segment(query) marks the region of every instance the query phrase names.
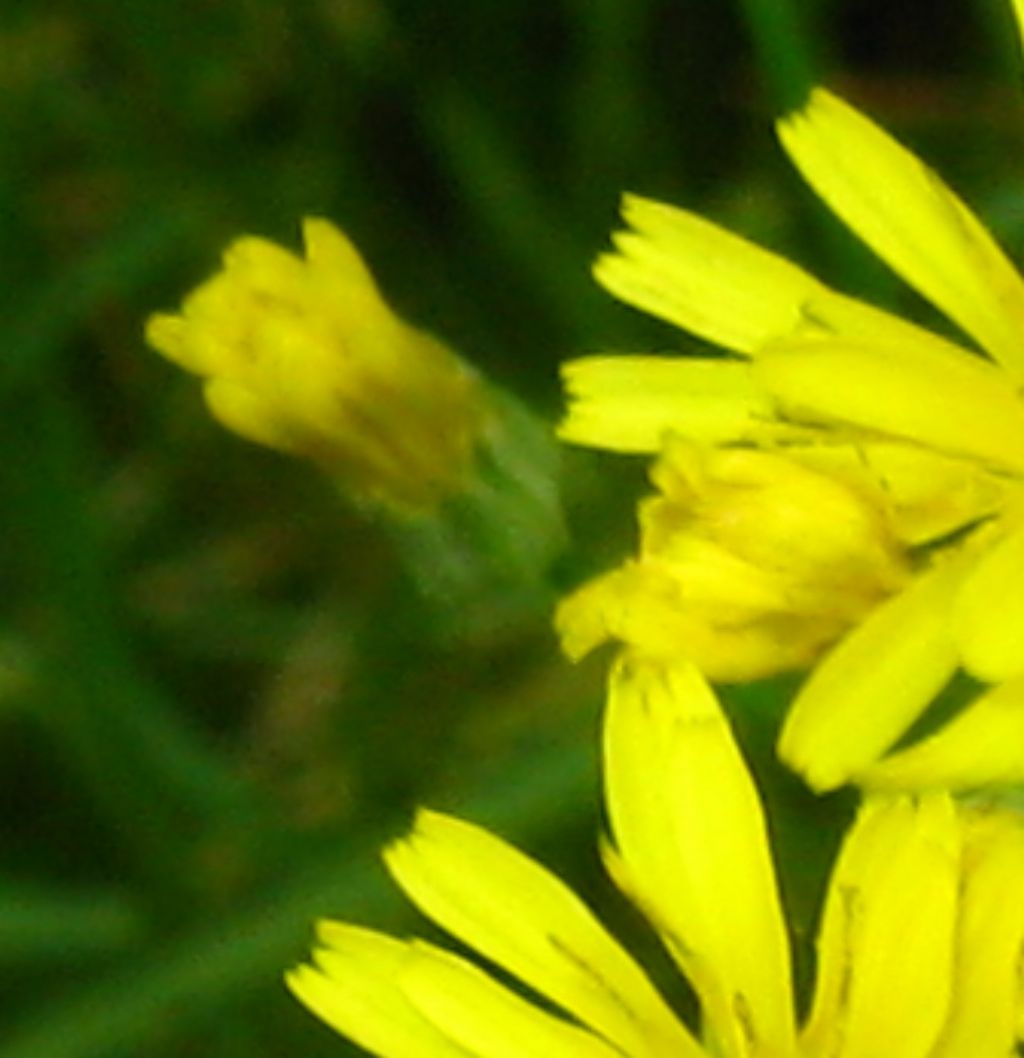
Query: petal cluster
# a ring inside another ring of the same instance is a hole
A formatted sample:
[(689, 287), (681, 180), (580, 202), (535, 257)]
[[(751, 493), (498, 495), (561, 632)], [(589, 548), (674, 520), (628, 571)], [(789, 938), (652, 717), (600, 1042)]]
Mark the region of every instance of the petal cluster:
[(189, 295), (178, 314), (156, 314), (148, 321), (147, 340), (158, 352), (204, 380), (203, 393), (212, 414), (229, 429), (255, 442), (312, 459), (334, 474), (354, 496), (401, 510), (427, 510), (463, 485), (482, 426), (483, 402), (478, 382), (465, 365), (435, 338), (408, 325), (389, 309), (360, 255), (346, 236), (324, 219), (307, 219), (304, 224), (305, 259), (263, 239), (248, 236), (233, 243), (224, 254), (223, 269)]
[(637, 559), (592, 581), (560, 604), (555, 622), (568, 656), (578, 658), (610, 637), (669, 658), (683, 651), (709, 678), (720, 681), (750, 680), (787, 668), (806, 667), (853, 622), (906, 582), (911, 572), (894, 533), (875, 505), (831, 476), (770, 451), (753, 448), (699, 446), (674, 438), (666, 443), (651, 475), (660, 492), (640, 506), (641, 545)]
[(613, 879), (646, 915), (700, 1002), (703, 1029), (697, 1037), (661, 997), (643, 971), (571, 890), (523, 854), (481, 828), (432, 812), (421, 812), (411, 836), (388, 849), (384, 858), (395, 879), (426, 916), (519, 985), (510, 988), (467, 959), (425, 942), (398, 940), (358, 926), (323, 922), (314, 961), (289, 973), (287, 982), (299, 999), (330, 1025), (381, 1058), (840, 1058), (1006, 1058), (1015, 1045), (1023, 1009), (1018, 970), (1024, 946), (1024, 825), (1008, 810), (958, 808), (945, 793), (868, 797), (844, 840), (829, 886), (818, 939), (817, 983), (807, 1020), (798, 1025), (794, 1005), (790, 950), (761, 801), (720, 706), (694, 666), (627, 655), (621, 658), (612, 675), (604, 732), (606, 801), (610, 833), (604, 856)]
[[(1024, 674), (1024, 360), (1024, 281), (980, 223), (937, 175), (850, 105), (818, 88), (804, 109), (779, 123), (784, 148), (816, 192), (874, 251), (974, 341), (963, 346), (831, 289), (799, 267), (683, 210), (628, 196), (623, 210), (628, 227), (595, 266), (596, 277), (616, 296), (728, 350), (717, 358), (588, 357), (564, 368), (570, 406), (560, 436), (577, 444), (666, 457), (680, 438), (718, 454), (714, 458), (763, 456), (826, 480), (845, 502), (829, 504), (824, 488), (795, 495), (783, 474), (766, 486), (757, 506), (775, 514), (750, 523), (743, 558), (757, 569), (743, 580), (752, 591), (774, 578), (780, 601), (741, 625), (729, 619), (732, 585), (720, 579), (710, 606), (697, 568), (654, 568), (650, 532), (642, 512), (640, 556), (567, 600), (566, 647), (571, 655), (607, 637), (664, 652), (667, 638), (714, 679), (750, 678), (820, 661), (795, 703), (780, 740), (781, 754), (819, 790), (853, 780), (870, 787), (963, 787), (1024, 780), (1024, 706), (1018, 689)], [(929, 740), (886, 756), (957, 672), (991, 686)], [(676, 550), (717, 535), (720, 511), (691, 504), (676, 531)], [(781, 548), (798, 560), (815, 550), (822, 562), (793, 562), (780, 584), (774, 558)], [(793, 530), (785, 547), (782, 511)], [(647, 625), (660, 631), (645, 643)], [(824, 604), (808, 612), (809, 597)]]

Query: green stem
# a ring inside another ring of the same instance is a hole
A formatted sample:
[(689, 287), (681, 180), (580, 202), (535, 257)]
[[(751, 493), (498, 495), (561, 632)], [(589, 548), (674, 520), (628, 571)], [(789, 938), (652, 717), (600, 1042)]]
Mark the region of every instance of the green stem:
[(802, 105), (810, 89), (820, 78), (821, 63), (818, 48), (799, 5), (792, 0), (740, 0), (761, 71), (776, 111), (782, 114)]

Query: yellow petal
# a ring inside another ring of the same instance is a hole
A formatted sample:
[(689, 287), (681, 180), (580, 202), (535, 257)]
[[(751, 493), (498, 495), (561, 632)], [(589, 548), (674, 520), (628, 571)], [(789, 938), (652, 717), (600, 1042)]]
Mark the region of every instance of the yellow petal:
[(898, 343), (923, 333), (920, 329), (878, 309), (834, 291), (788, 260), (760, 247), (695, 214), (661, 203), (630, 195), (624, 196), (623, 215), (631, 229), (613, 236), (616, 252), (602, 255), (595, 264), (594, 275), (615, 297), (737, 353), (754, 355), (767, 343), (790, 334), (828, 335)]
[(756, 354), (764, 344), (788, 335), (839, 336), (898, 345), (921, 337), (921, 329), (878, 309), (834, 291), (792, 263), (691, 212), (628, 194), (623, 201), (623, 216), (631, 229), (614, 235), (615, 252), (602, 255), (595, 264), (595, 276), (611, 293), (628, 303), (740, 354)]
[(911, 546), (933, 542), (992, 515), (1005, 501), (1004, 480), (982, 470), (976, 463), (965, 459), (948, 457), (909, 442), (863, 440), (855, 443), (807, 445), (786, 450), (789, 456), (803, 464), (847, 482), (875, 496), (875, 502), (887, 509), (896, 539)]
[[(245, 290), (250, 297), (267, 298), (277, 302), (305, 305), (308, 299), (306, 288), (307, 278), (304, 263), (297, 255), (269, 240), (258, 236), (242, 236), (230, 244), (223, 254), (224, 266), (236, 290)], [(202, 287), (185, 302), (189, 308), (195, 308), (204, 303)]]
[(866, 801), (844, 844), (830, 883), (818, 943), (818, 975), (812, 1010), (801, 1040), (801, 1053), (836, 1058), (927, 1058), (947, 1015), (952, 984), (959, 871), (959, 833), (951, 800), (941, 793), (920, 800), (875, 798)]
[[(693, 440), (711, 443), (743, 440), (764, 434), (772, 414), (772, 401), (752, 380), (748, 363), (731, 360), (679, 359), (644, 356), (596, 356), (573, 360), (561, 367), (568, 398), (568, 414), (557, 430), (562, 441), (628, 453), (657, 453), (668, 433), (679, 433)], [(785, 429), (780, 423), (776, 433)]]
[(145, 340), (149, 346), (182, 368), (196, 374), (203, 374), (207, 366), (196, 358), (187, 321), (182, 316), (165, 313), (156, 313), (149, 316), (145, 326)]
[(376, 284), (359, 251), (348, 237), (331, 222), (322, 218), (308, 217), (303, 219), (302, 230), (307, 261), (312, 271), (321, 271), (335, 284), (355, 283), (376, 291)]
[(211, 414), (224, 426), (248, 440), (285, 452), (295, 452), (302, 446), (281, 418), (280, 407), (272, 400), (227, 378), (216, 378), (206, 383), (203, 388), (203, 395)]
[(803, 303), (812, 295), (827, 288), (797, 266), (690, 212), (629, 194), (623, 198), (623, 217), (633, 230), (613, 237), (617, 252), (600, 256), (594, 267), (595, 278), (619, 299), (724, 347), (742, 353), (750, 353), (766, 340), (790, 332), (798, 321)]
[(847, 339), (859, 344), (876, 344), (894, 347), (901, 350), (905, 347), (912, 349), (923, 344), (943, 349), (956, 355), (964, 355), (962, 347), (951, 341), (891, 313), (824, 287), (804, 304), (798, 326), (791, 332), (793, 337), (816, 338), (822, 340)]
[(968, 825), (958, 938), (958, 950), (952, 1009), (940, 1043), (928, 1058), (955, 1058), (1014, 1055), (1020, 1004), (1020, 969), (1024, 948), (1024, 835), (1019, 814), (995, 811), (979, 814)]
[(765, 351), (753, 365), (754, 376), (777, 400), (784, 415), (803, 421), (825, 423), (836, 421), (904, 438), (956, 455), (966, 455), (1018, 473), (1024, 470), (1024, 405), (1006, 376), (980, 358), (965, 353), (955, 354), (939, 344), (927, 342), (895, 348), (845, 341), (786, 340)]
[(409, 945), (379, 933), (339, 923), (322, 923), (320, 933), (325, 949), (316, 954), (318, 966), (303, 965), (286, 974), (286, 983), (295, 996), (319, 1018), (366, 1050), (383, 1058), (467, 1058), (466, 1052), (450, 1041), (414, 1008), (400, 988), (399, 980), (401, 969), (410, 958), (411, 949)]
[(979, 559), (976, 566), (966, 577), (953, 609), (953, 628), (965, 668), (981, 680), (996, 682), (1024, 672), (1024, 524), (1016, 527)]
[(629, 561), (619, 568), (587, 582), (560, 603), (555, 613), (555, 626), (567, 656), (576, 661), (609, 638), (639, 647), (642, 651), (670, 657), (684, 652), (702, 668), (705, 640), (716, 635), (727, 635), (758, 619), (768, 607), (776, 611), (785, 604), (780, 590), (755, 567), (709, 542), (691, 538), (674, 542), (672, 563), (655, 560)]
[(660, 663), (627, 653), (612, 670), (604, 738), (606, 796), (611, 829), (621, 859), (616, 874), (649, 917), (701, 998), (706, 1020), (725, 1054), (791, 1054), (793, 1046), (792, 1002), (789, 952), (761, 805), (749, 773), (713, 693), (694, 667), (683, 663)]
[[(558, 605), (554, 623), (565, 654), (576, 661), (609, 639), (616, 639), (658, 658), (691, 660), (710, 679), (723, 682), (743, 682), (807, 666), (840, 631), (817, 615), (810, 618), (783, 612), (785, 601), (779, 588), (754, 567), (705, 541), (688, 540), (689, 562), (675, 566), (654, 560), (628, 563), (583, 585)], [(774, 604), (774, 609), (765, 611), (766, 602)]]
[(576, 895), (536, 863), (479, 827), (434, 812), (420, 811), (412, 835), (387, 849), (384, 859), (396, 880), (422, 911), (477, 952), (489, 958), (629, 1054), (668, 1053), (699, 1058), (700, 1048), (675, 1018), (642, 971), (602, 927)]
[(871, 788), (900, 789), (946, 788), (962, 790), (997, 784), (1024, 783), (1024, 677), (1018, 677), (981, 696), (938, 732), (914, 746), (894, 754), (854, 778), (860, 785)]
[(755, 568), (760, 579), (776, 584), (778, 611), (859, 618), (869, 606), (904, 585), (908, 579), (905, 558), (893, 539), (880, 497), (813, 470), (802, 462), (775, 453), (744, 447), (717, 448), (705, 451), (675, 439), (667, 443), (650, 476), (663, 495), (645, 502), (641, 509), (644, 552), (686, 565), (685, 581), (702, 578), (703, 555), (692, 551), (694, 543), (710, 543)]
[(333, 323), (335, 339), (340, 346), (362, 353), (366, 351), (371, 362), (376, 362), (378, 373), (405, 369), (415, 371), (410, 358), (403, 355), (402, 347), (416, 332), (403, 324), (386, 303), (365, 261), (352, 241), (332, 223), (322, 218), (304, 218), (302, 228), (306, 257), (307, 297), (322, 324)]
[(991, 355), (1018, 377), (1024, 373), (1024, 283), (987, 231), (935, 173), (855, 109), (823, 89), (815, 89), (806, 107), (779, 122), (779, 135), (790, 156), (812, 188), (873, 251), (980, 343)]
[(923, 575), (906, 590), (886, 602), (841, 641), (811, 674), (790, 708), (779, 739), (778, 754), (818, 792), (837, 787), (878, 758), (916, 718), (951, 677), (959, 661), (949, 626), (949, 606), (960, 568), (948, 564)]
[[(414, 943), (415, 956), (402, 971), (401, 987), (419, 1012), (449, 1039), (476, 1058), (622, 1058), (621, 1053), (586, 1030), (557, 1018), (503, 987), (470, 963), (426, 944)], [(646, 1058), (643, 1051), (631, 1058)]]

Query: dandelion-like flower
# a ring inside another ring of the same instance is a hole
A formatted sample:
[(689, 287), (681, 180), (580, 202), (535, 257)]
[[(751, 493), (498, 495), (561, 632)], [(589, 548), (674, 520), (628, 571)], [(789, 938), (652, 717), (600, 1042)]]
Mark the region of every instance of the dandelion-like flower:
[(797, 1025), (789, 944), (761, 804), (719, 705), (693, 665), (624, 656), (613, 671), (604, 731), (605, 787), (611, 840), (603, 851), (612, 877), (645, 914), (695, 993), (702, 1012), (700, 1039), (674, 1013), (638, 965), (571, 891), (540, 866), (481, 828), (432, 812), (421, 812), (411, 835), (384, 853), (390, 872), (414, 902), (437, 924), (545, 1002), (542, 1008), (463, 958), (426, 942), (399, 940), (359, 926), (322, 922), (314, 960), (287, 975), (292, 991), (323, 1020), (380, 1058), (898, 1058), (1004, 1058), (1014, 1050), (1023, 1011), (1018, 974), (1024, 939), (1024, 828), (1009, 810), (959, 809), (946, 793), (869, 796), (844, 841), (829, 886), (818, 938), (817, 984), (806, 1021)]
[[(704, 664), (711, 678), (748, 678), (802, 665), (838, 639), (798, 694), (780, 737), (780, 754), (819, 791), (853, 780), (870, 787), (974, 786), (1024, 780), (1024, 294), (1024, 281), (983, 227), (939, 177), (853, 107), (817, 88), (805, 108), (779, 122), (780, 141), (812, 188), (877, 254), (975, 341), (977, 352), (830, 289), (802, 269), (687, 211), (629, 196), (623, 212), (631, 229), (615, 237), (616, 251), (599, 259), (594, 274), (614, 295), (723, 347), (734, 355), (716, 358), (590, 357), (565, 365), (570, 405), (560, 435), (571, 442), (625, 452), (659, 453), (673, 436), (712, 453), (711, 462), (759, 453), (792, 465), (774, 484), (766, 477), (755, 505), (774, 514), (725, 540), (720, 526), (730, 509), (700, 496), (683, 504), (671, 547), (677, 555), (710, 544), (758, 568), (747, 585), (769, 585), (757, 607), (738, 608), (728, 592), (708, 594), (687, 564), (652, 546), (644, 522), (639, 560), (567, 600), (558, 619), (570, 653), (608, 636), (643, 645), (643, 620), (676, 605), (675, 625), (697, 624), (698, 635), (677, 637), (675, 649)], [(934, 735), (885, 756), (959, 669), (990, 686)], [(786, 474), (829, 483), (796, 494)], [(858, 569), (841, 589), (835, 580)]]
[(429, 511), (465, 487), (484, 422), (484, 399), (475, 375), (440, 341), (402, 321), (385, 302), (358, 251), (341, 231), (323, 219), (307, 219), (303, 224), (305, 259), (265, 239), (243, 236), (224, 253), (223, 269), (188, 296), (179, 314), (156, 314), (147, 322), (147, 341), (161, 354), (204, 379), (204, 397), (214, 417), (243, 437), (276, 449), (310, 458), (338, 478), (353, 496), (403, 512)]

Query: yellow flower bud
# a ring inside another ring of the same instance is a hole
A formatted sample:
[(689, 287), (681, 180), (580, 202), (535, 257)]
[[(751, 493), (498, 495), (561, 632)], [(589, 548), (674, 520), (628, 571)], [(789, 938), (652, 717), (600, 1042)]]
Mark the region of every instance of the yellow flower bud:
[(891, 528), (887, 512), (872, 496), (780, 454), (748, 448), (701, 448), (676, 440), (669, 443), (651, 474), (660, 494), (640, 504), (640, 557), (586, 585), (563, 602), (555, 619), (567, 653), (577, 658), (611, 637), (653, 654), (689, 656), (712, 680), (749, 680), (809, 664), (826, 647), (881, 600), (904, 586), (910, 574), (908, 558)]
[(305, 259), (261, 238), (242, 237), (224, 253), (223, 269), (187, 297), (179, 314), (156, 314), (147, 322), (146, 341), (164, 356), (204, 379), (204, 396), (214, 417), (243, 437), (279, 450), (312, 459), (337, 478), (356, 497), (403, 511), (427, 511), (464, 486), (484, 419), (484, 400), (475, 375), (437, 339), (405, 323), (389, 309), (357, 250), (341, 231), (323, 219), (307, 219), (303, 225)]

